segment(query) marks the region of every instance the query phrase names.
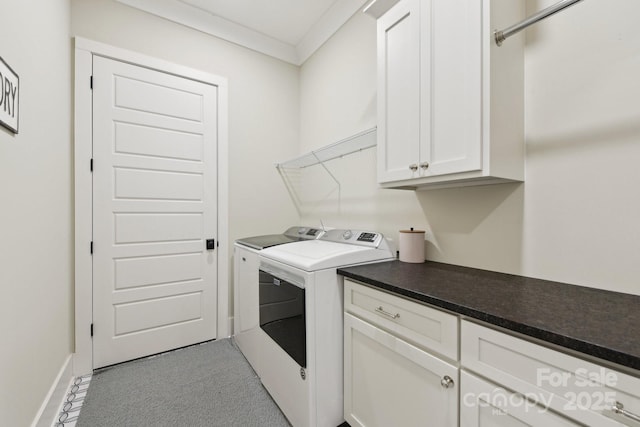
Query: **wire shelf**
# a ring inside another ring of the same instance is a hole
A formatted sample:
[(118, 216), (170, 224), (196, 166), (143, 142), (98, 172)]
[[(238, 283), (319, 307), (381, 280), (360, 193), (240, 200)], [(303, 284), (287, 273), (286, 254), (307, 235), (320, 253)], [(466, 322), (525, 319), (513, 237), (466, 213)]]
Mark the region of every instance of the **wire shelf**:
[(277, 168), (288, 169), (295, 169), (304, 168), (329, 161), (340, 157), (367, 149), (376, 146), (376, 127), (374, 127), (319, 149), (315, 150), (296, 158), (280, 163), (275, 164)]

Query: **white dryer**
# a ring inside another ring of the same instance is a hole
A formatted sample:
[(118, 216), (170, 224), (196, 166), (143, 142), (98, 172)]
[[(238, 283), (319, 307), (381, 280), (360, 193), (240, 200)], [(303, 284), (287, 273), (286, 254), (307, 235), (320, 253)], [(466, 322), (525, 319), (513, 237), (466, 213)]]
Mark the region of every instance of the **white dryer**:
[(293, 426), (335, 427), (343, 422), (343, 279), (335, 273), (337, 268), (359, 264), (394, 260), (394, 253), (381, 233), (335, 229), (327, 231), (323, 236), (316, 240), (297, 242), (265, 249), (259, 252), (260, 272), (270, 280), (261, 281), (259, 292), (260, 306), (259, 320), (262, 340), (260, 352), (261, 381)]
[(259, 328), (259, 313), (258, 290), (260, 280), (266, 280), (263, 274), (259, 274), (259, 264), (258, 255), (261, 250), (270, 247), (299, 241), (316, 239), (323, 234), (323, 230), (319, 228), (303, 226), (292, 226), (283, 233), (248, 237), (236, 240), (234, 247), (234, 338), (237, 345), (259, 376), (261, 374), (259, 354), (262, 341), (261, 332)]

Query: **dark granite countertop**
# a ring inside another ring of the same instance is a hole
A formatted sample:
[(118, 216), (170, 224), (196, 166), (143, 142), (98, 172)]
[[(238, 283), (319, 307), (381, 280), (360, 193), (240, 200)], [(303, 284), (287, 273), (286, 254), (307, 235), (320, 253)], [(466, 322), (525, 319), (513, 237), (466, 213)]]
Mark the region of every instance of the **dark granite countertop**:
[(626, 294), (446, 264), (427, 261), (421, 265), (393, 261), (337, 269), (339, 274), (370, 285), (466, 316), (633, 369), (640, 370), (640, 296)]

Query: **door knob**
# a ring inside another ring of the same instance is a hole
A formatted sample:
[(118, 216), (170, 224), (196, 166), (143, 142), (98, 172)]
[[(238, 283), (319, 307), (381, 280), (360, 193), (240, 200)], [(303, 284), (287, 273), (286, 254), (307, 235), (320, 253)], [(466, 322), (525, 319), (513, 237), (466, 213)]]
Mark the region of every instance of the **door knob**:
[(454, 386), (454, 381), (451, 377), (447, 376), (444, 376), (441, 381), (441, 383), (442, 387), (446, 388), (450, 388)]

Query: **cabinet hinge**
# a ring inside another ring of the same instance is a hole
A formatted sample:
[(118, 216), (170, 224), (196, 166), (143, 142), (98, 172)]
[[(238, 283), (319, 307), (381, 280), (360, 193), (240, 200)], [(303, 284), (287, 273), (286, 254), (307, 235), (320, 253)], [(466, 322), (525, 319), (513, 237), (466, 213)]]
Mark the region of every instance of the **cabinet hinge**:
[(93, 241), (91, 241), (90, 244), (90, 253), (93, 254)]
[(92, 338), (94, 335), (94, 327), (93, 322), (90, 326), (90, 332)]
[(90, 76), (90, 89), (93, 89), (93, 76)]

